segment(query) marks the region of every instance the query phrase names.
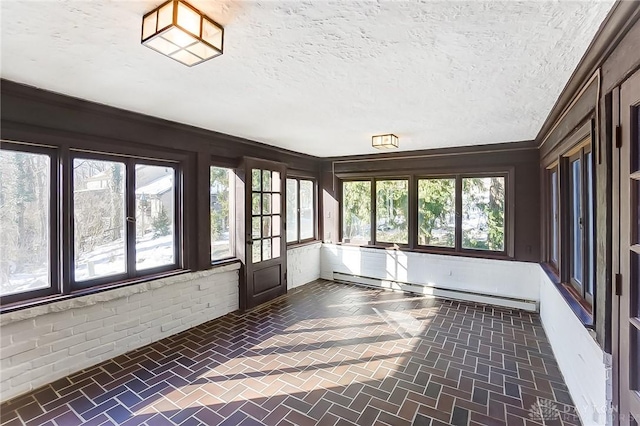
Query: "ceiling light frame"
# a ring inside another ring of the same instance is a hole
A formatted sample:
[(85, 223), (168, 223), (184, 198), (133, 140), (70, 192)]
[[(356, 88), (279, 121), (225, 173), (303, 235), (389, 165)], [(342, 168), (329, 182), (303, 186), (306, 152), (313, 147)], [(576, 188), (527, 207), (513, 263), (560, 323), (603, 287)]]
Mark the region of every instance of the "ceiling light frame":
[(378, 135), (372, 136), (372, 145), (374, 148), (382, 150), (395, 149), (399, 147), (399, 140), (397, 136), (393, 134), (385, 134), (383, 135)]
[(169, 0), (143, 16), (142, 23), (141, 40), (142, 44), (189, 67), (193, 66), (222, 55), (224, 42), (224, 28), (219, 24), (183, 0)]

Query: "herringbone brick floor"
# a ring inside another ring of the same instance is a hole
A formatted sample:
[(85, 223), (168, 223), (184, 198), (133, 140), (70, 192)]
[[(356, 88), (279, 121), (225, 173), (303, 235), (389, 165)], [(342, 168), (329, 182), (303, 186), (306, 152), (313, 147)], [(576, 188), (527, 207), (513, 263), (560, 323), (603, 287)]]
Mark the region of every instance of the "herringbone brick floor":
[(578, 424), (573, 405), (537, 315), (476, 304), (432, 299), (405, 294), (318, 281), (247, 314), (233, 313), (60, 380), (0, 406), (3, 425), (219, 425), (437, 425), (547, 425)]

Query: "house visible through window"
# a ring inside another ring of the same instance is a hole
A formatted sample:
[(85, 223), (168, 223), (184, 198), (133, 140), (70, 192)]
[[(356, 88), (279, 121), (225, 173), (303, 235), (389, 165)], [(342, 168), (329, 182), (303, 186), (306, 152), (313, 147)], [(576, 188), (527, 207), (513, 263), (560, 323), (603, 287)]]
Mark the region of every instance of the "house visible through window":
[(75, 158), (73, 164), (74, 256), (74, 267), (75, 281), (85, 281), (108, 276), (125, 274), (127, 270), (127, 255), (126, 202), (125, 195), (126, 167), (124, 163), (120, 162)]

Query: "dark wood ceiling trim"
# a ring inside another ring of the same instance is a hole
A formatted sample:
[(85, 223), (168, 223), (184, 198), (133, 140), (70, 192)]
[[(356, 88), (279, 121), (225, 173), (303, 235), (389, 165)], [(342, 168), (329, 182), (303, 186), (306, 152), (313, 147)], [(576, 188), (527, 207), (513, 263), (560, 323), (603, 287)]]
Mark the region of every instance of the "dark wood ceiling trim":
[(345, 162), (382, 161), (387, 160), (405, 160), (425, 158), (430, 158), (445, 157), (461, 155), (470, 155), (496, 153), (533, 150), (537, 150), (537, 146), (533, 140), (527, 141), (518, 141), (503, 143), (476, 145), (419, 150), (374, 154), (369, 154), (346, 156), (321, 158), (324, 163)]
[[(297, 158), (311, 162), (319, 161), (319, 157), (306, 154), (231, 135), (205, 129), (118, 108), (42, 89), (5, 79), (0, 79), (0, 92), (3, 98), (20, 98), (39, 103), (53, 106), (53, 107), (79, 111), (103, 117), (107, 116), (141, 125), (155, 126), (169, 129), (210, 141), (211, 149), (215, 150), (215, 144), (221, 143), (239, 145), (247, 152), (254, 150), (263, 151), (268, 150), (274, 154)], [(4, 110), (3, 115), (8, 111)]]

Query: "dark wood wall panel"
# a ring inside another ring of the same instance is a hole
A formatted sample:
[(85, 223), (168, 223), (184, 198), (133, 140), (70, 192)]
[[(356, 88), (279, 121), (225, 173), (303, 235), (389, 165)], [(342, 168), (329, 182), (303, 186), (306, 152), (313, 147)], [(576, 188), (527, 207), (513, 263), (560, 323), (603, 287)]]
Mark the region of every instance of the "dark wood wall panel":
[[(596, 158), (595, 177), (596, 289), (594, 316), (597, 340), (604, 350), (611, 353), (611, 335), (613, 327), (611, 312), (613, 299), (612, 290), (612, 161), (615, 125), (611, 118), (615, 116), (616, 98), (611, 96), (613, 91), (640, 67), (640, 2), (623, 2), (617, 3), (575, 72), (543, 126), (535, 142), (540, 143), (541, 169), (553, 157), (568, 147), (571, 134), (586, 121), (596, 117), (596, 106), (599, 107), (593, 147)], [(600, 78), (593, 81), (579, 99), (573, 101), (599, 68)], [(600, 88), (599, 97), (597, 90), (599, 84)]]
[(318, 158), (248, 140), (103, 105), (42, 90), (5, 80), (0, 80), (0, 90), (2, 105), (2, 138), (7, 139), (23, 140), (27, 142), (37, 142), (56, 145), (65, 140), (74, 139), (76, 144), (88, 146), (92, 143), (120, 144), (124, 146), (134, 144), (160, 150), (202, 152), (229, 160), (238, 160), (244, 156), (252, 156), (286, 163), (288, 168), (317, 172), (319, 163)]

